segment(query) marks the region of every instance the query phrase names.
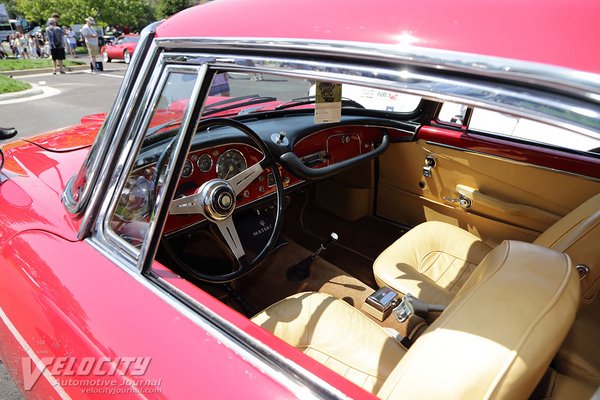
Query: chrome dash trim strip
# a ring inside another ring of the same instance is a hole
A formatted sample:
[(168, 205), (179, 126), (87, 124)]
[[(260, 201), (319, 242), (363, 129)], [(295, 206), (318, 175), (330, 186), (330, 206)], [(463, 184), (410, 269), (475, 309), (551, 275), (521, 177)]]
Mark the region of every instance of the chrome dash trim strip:
[(518, 165), (540, 169), (571, 176), (595, 182), (600, 182), (599, 178), (589, 176), (558, 169), (515, 160), (507, 157), (491, 154), (485, 152), (469, 149), (467, 149), (451, 145), (441, 143), (433, 141), (427, 140), (425, 143), (431, 145), (449, 149), (467, 153), (479, 155), (504, 161), (512, 163)]

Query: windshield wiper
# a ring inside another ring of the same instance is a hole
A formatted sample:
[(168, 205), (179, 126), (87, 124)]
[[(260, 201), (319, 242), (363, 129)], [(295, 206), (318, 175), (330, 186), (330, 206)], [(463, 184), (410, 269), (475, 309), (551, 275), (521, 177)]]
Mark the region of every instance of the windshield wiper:
[(276, 101), (278, 100), (274, 97), (268, 96), (261, 96), (257, 94), (256, 95), (240, 96), (213, 103), (205, 109), (202, 115), (204, 117), (218, 113), (242, 107), (246, 107), (254, 105), (259, 104)]
[[(281, 110), (295, 107), (304, 105), (313, 104), (317, 101), (315, 96), (306, 96), (304, 97), (295, 98), (280, 105), (275, 108), (275, 110)], [(355, 101), (347, 98), (341, 98), (342, 107), (349, 107), (365, 109), (363, 108), (365, 107)]]

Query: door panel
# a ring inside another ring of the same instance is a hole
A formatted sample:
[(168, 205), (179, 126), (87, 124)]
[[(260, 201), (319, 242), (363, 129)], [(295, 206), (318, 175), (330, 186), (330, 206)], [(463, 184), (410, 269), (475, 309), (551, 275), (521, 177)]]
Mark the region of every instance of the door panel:
[[(419, 133), (417, 142), (392, 144), (380, 158), (377, 211), (380, 216), (411, 226), (429, 220), (441, 220), (469, 230), (493, 245), (507, 238), (527, 241), (531, 241), (560, 218), (592, 196), (600, 191), (600, 184), (598, 180), (550, 168), (531, 165), (530, 160), (541, 160), (540, 155), (531, 151), (531, 147), (505, 141), (501, 147), (491, 145), (499, 139), (491, 139), (487, 147), (483, 145), (466, 150), (454, 146), (467, 136), (464, 132), (426, 127)], [(429, 178), (422, 175), (426, 156), (433, 156), (435, 163)], [(574, 164), (565, 162), (572, 156), (568, 153), (561, 153), (564, 160), (552, 159), (556, 165), (568, 165), (571, 169)], [(502, 156), (486, 154), (478, 150), (493, 150), (501, 148)], [(461, 195), (472, 203), (469, 208), (462, 208), (459, 201)], [(510, 159), (511, 154), (519, 160)]]

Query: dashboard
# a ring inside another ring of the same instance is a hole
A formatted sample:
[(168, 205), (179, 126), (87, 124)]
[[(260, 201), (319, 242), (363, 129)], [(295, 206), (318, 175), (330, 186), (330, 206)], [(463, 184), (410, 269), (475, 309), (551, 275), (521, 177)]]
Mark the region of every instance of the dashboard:
[[(254, 146), (243, 143), (231, 143), (233, 144), (220, 145), (198, 150), (190, 151), (183, 167), (175, 197), (176, 198), (193, 194), (203, 183), (213, 179), (229, 179), (250, 166), (260, 162), (263, 158), (263, 154)], [(268, 168), (248, 186), (236, 200), (237, 207), (241, 207), (262, 199), (276, 192), (272, 169)], [(204, 220), (201, 215), (170, 215), (166, 222), (165, 233), (171, 233), (180, 229)], [(284, 188), (294, 186), (303, 182), (279, 165), (279, 170)]]
[[(292, 190), (306, 182), (322, 179), (332, 176), (363, 161), (376, 157), (387, 148), (389, 137), (396, 141), (407, 141), (412, 139), (417, 128), (415, 124), (378, 118), (350, 117), (338, 124), (315, 125), (313, 115), (289, 115), (284, 118), (247, 120), (243, 122), (261, 137), (277, 163), (284, 190)], [(190, 151), (187, 155), (176, 187), (175, 198), (193, 195), (205, 183), (214, 179), (229, 179), (264, 159), (263, 154), (247, 135), (231, 127), (218, 127), (198, 134), (193, 138)], [(127, 230), (135, 226), (135, 232), (123, 236), (141, 237), (135, 222), (146, 225), (148, 221), (149, 204), (155, 191), (156, 165), (164, 162), (164, 155), (175, 142), (160, 141), (141, 154), (128, 180), (115, 213), (115, 230)], [(276, 193), (273, 171), (267, 168), (236, 198), (236, 209), (267, 200)], [(203, 221), (204, 217), (199, 214), (169, 214), (163, 233), (168, 234), (182, 231)], [(284, 137), (283, 141), (276, 139)]]

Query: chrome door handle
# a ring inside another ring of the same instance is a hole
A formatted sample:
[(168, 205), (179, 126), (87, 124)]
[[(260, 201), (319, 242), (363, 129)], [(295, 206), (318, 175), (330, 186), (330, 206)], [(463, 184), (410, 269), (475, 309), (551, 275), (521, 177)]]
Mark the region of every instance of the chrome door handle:
[(445, 196), (444, 195), (443, 200), (451, 203), (458, 203), (461, 208), (466, 209), (470, 208), (472, 205), (472, 200), (462, 195), (459, 195), (459, 196), (455, 198), (449, 196)]

